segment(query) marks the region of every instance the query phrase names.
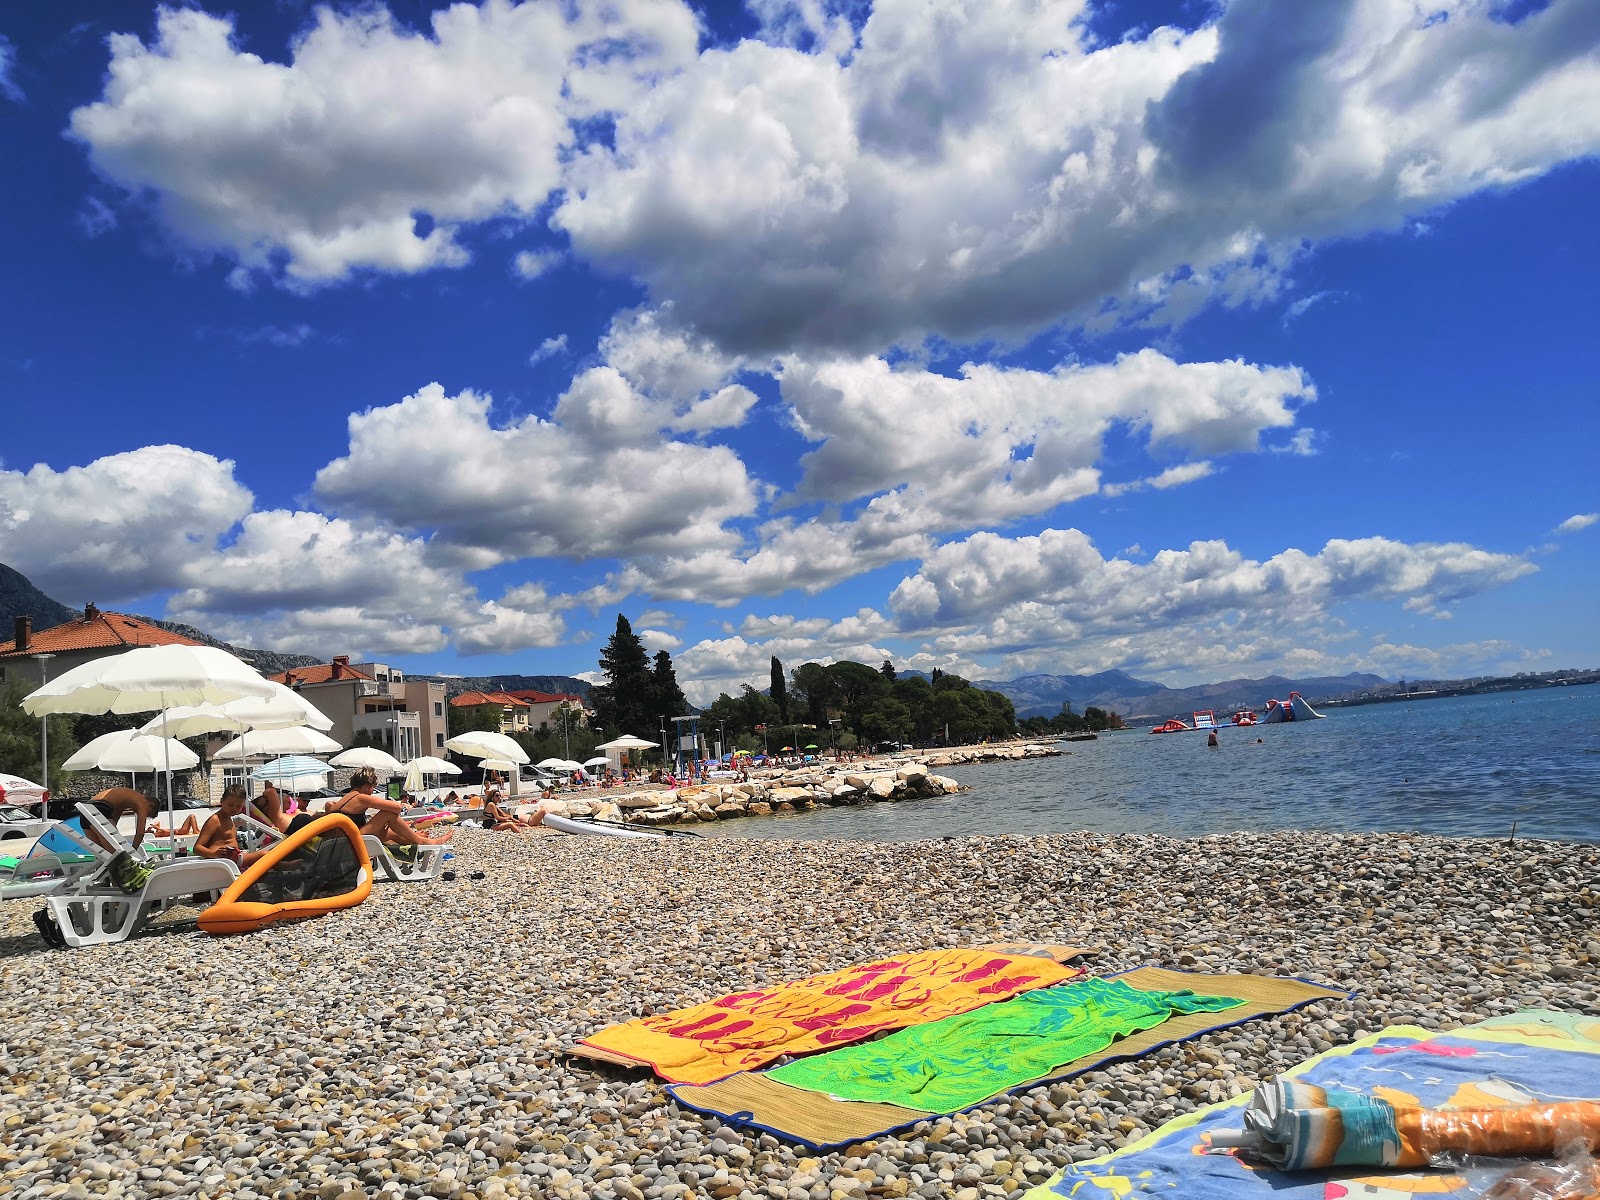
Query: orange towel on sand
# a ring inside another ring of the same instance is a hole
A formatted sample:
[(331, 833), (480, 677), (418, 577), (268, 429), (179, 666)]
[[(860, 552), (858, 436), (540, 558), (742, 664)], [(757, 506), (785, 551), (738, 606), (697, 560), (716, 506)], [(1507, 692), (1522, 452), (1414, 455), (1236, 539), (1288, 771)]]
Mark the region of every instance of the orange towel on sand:
[(703, 1004), (610, 1026), (585, 1039), (585, 1044), (647, 1063), (671, 1083), (703, 1084), (764, 1065), (784, 1055), (798, 1055), (862, 1040), (878, 1032), (943, 1019), (1019, 993), (1078, 978), (1084, 971), (1044, 958), (968, 949), (942, 949), (884, 959), (759, 990), (728, 995)]

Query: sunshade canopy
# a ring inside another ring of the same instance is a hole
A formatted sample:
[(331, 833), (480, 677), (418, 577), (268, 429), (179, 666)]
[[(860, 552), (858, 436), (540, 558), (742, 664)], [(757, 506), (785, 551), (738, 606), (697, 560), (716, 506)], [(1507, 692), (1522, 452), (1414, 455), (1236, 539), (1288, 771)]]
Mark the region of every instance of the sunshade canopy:
[(100, 755), (112, 746), (123, 744), (140, 735), (140, 730), (116, 730), (99, 736), (88, 742), (62, 763), (61, 768), (67, 772), (97, 769)]
[(340, 767), (366, 767), (392, 774), (400, 774), (404, 772), (404, 765), (386, 752), (374, 747), (355, 747), (342, 752), (330, 760), (332, 765)]
[(461, 768), (445, 759), (432, 756), (423, 756), (413, 760), (412, 764), (418, 765), (425, 774), (461, 774)]
[(149, 735), (137, 734), (130, 738), (111, 743), (102, 748), (92, 765), (73, 769), (96, 769), (119, 772), (152, 772), (168, 770), (186, 770), (198, 765), (200, 757), (177, 740)]
[(597, 746), (596, 749), (601, 750), (659, 749), (659, 743), (642, 739), (630, 734), (627, 734)]
[(531, 761), (528, 755), (514, 739), (506, 735), (488, 731), (470, 731), (458, 735), (446, 742), (446, 749), (474, 758), (496, 758), (519, 764), (526, 764)]
[(272, 695), (272, 685), (247, 663), (221, 650), (207, 646), (164, 645), (137, 648), (76, 666), (42, 686), (23, 700), (23, 709), (34, 716), (50, 713), (131, 713), (152, 711), (176, 704), (222, 703), (250, 696), (263, 697)]
[(325, 776), (331, 769), (329, 764), (308, 756), (290, 755), (265, 764), (252, 771), (250, 776), (255, 779), (289, 783), (300, 783), (319, 776)]
[(325, 754), (338, 751), (341, 745), (324, 734), (303, 726), (289, 728), (256, 730), (240, 736), (213, 754), (213, 760), (239, 760), (247, 756), (262, 755)]

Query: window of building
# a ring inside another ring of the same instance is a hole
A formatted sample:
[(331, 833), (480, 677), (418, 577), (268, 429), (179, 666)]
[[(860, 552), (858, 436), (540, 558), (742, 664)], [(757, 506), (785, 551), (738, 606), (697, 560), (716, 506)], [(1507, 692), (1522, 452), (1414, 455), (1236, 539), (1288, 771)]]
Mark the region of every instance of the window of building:
[(434, 716), (437, 718), (443, 716), (443, 704), (440, 702), (435, 702), (433, 706), (434, 710)]
[(444, 747), (445, 739), (445, 735), (442, 733), (436, 733), (436, 747), (441, 749)]

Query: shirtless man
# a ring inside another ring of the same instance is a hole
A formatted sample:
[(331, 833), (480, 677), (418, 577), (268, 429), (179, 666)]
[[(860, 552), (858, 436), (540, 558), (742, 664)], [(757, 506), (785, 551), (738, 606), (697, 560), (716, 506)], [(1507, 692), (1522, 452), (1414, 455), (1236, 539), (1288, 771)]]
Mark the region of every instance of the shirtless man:
[(447, 831), (441, 836), (431, 838), (418, 833), (401, 816), (406, 810), (406, 804), (375, 795), (376, 773), (363, 767), (354, 774), (350, 791), (338, 800), (330, 802), (325, 811), (341, 813), (352, 818), (363, 833), (371, 833), (382, 841), (405, 845), (429, 845), (442, 844), (451, 840), (454, 831)]
[(244, 812), (246, 803), (245, 789), (239, 785), (232, 785), (225, 790), (221, 798), (218, 812), (210, 817), (200, 831), (194, 849), (196, 856), (212, 859), (230, 859), (242, 870), (248, 867), (265, 855), (267, 850), (242, 852), (237, 841), (234, 819)]
[[(111, 787), (93, 796), (88, 802), (114, 825), (125, 815), (130, 814), (135, 817), (136, 826), (132, 844), (136, 848), (142, 846), (150, 811), (149, 801), (143, 794), (126, 787)], [(52, 819), (65, 820), (77, 817), (75, 802), (69, 799), (53, 799), (49, 805), (49, 815)], [(85, 831), (89, 838), (104, 849), (114, 849), (89, 825)]]

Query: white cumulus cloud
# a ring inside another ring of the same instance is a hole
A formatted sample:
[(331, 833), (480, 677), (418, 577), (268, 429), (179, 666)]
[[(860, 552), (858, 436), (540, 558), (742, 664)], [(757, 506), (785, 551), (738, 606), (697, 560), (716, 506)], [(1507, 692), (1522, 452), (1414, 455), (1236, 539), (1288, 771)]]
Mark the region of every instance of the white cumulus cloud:
[(1569, 533), (1580, 531), (1600, 522), (1600, 513), (1586, 513), (1584, 514), (1577, 514), (1568, 518), (1556, 527), (1557, 532)]
[(271, 62), (234, 44), (232, 21), (193, 9), (161, 8), (150, 45), (131, 34), (113, 35), (105, 95), (72, 113), (71, 132), (86, 145), (95, 170), (133, 194), (153, 196), (170, 231), (186, 245), (225, 253), (250, 271), (277, 271), (301, 287), (339, 280), (360, 269), (405, 273), (464, 264), (469, 255), (456, 236), (463, 225), (500, 218), (529, 219), (561, 181), (563, 152), (573, 143), (572, 123), (633, 104), (656, 74), (691, 62), (699, 36), (694, 14), (675, 0), (636, 0), (568, 6), (549, 0), (490, 0), (440, 9), (426, 32), (407, 30), (380, 4), (341, 12), (319, 7), (313, 25), (293, 41), (288, 62)]

